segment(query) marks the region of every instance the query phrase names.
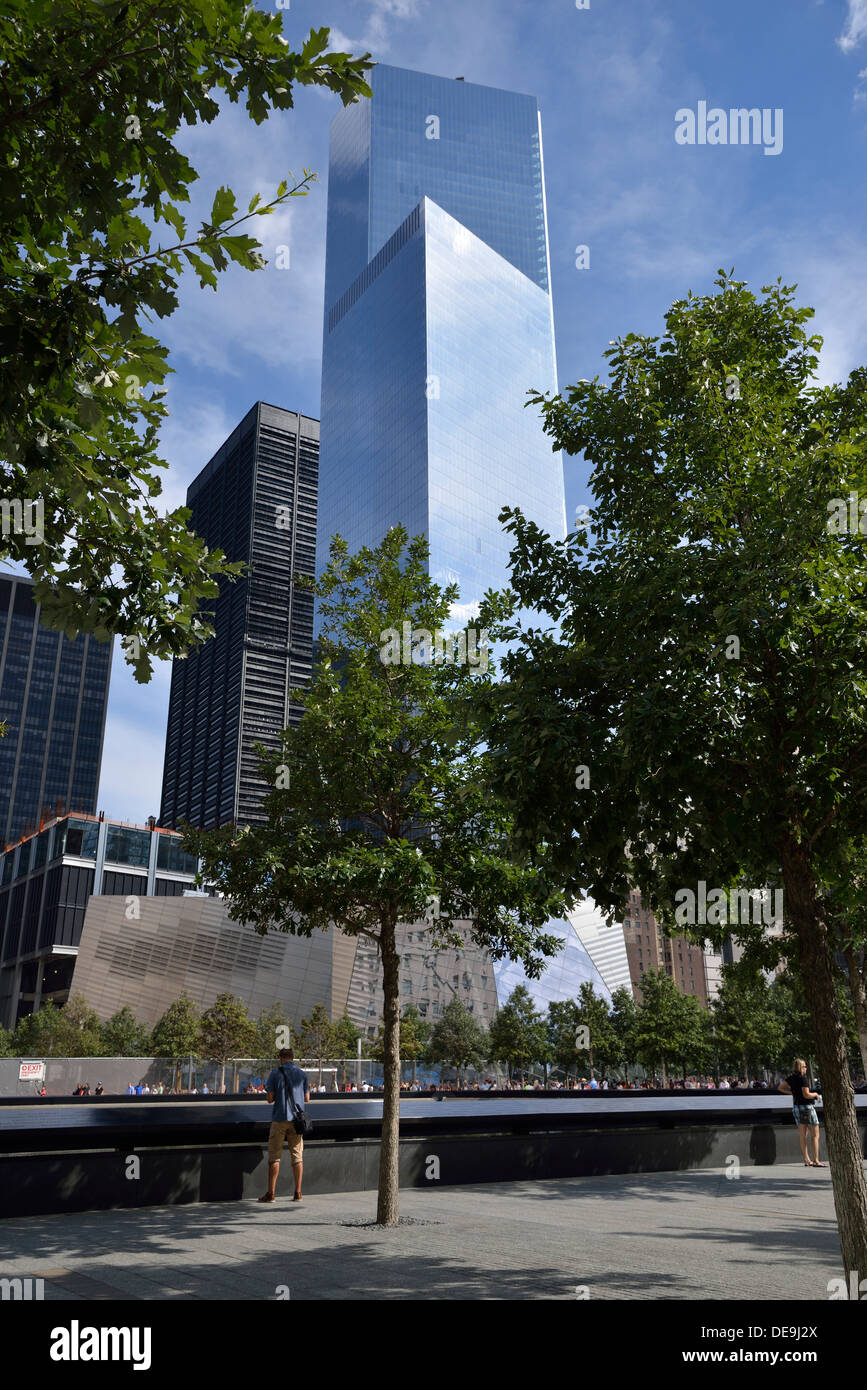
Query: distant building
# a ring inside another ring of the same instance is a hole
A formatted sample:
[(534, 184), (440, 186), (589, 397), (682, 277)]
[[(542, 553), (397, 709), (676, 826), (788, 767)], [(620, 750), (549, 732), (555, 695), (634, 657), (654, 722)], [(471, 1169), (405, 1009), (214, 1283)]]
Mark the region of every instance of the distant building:
[(176, 827), (185, 819), (198, 828), (260, 822), (267, 785), (260, 775), (254, 744), (277, 749), (281, 730), (300, 719), (301, 710), (290, 702), (289, 690), (306, 684), (312, 672), (313, 596), (294, 585), (294, 574), (313, 575), (315, 566), (319, 432), (319, 421), (262, 402), (256, 403), (188, 488), (187, 504), (192, 510), (191, 529), (232, 560), (248, 564), (248, 574), (234, 583), (223, 582), (213, 613), (214, 637), (184, 658), (173, 661), (160, 817), (162, 825)]
[[(138, 827), (91, 816), (67, 816), (49, 823), (38, 833), (23, 840), (0, 857), (0, 1025), (13, 1029), (19, 1018), (37, 1010), (48, 999), (61, 1006), (68, 998), (89, 902), (104, 895), (113, 899), (124, 936), (124, 951), (132, 959), (145, 898), (176, 897), (193, 888), (198, 861), (181, 849), (179, 835), (154, 826)], [(120, 999), (116, 1007), (134, 1003), (134, 997)]]
[(641, 1001), (640, 976), (651, 971), (665, 971), (683, 993), (693, 996), (706, 1006), (718, 995), (721, 979), (722, 954), (707, 943), (703, 947), (682, 936), (665, 936), (653, 913), (642, 903), (639, 892), (632, 892), (622, 926), (634, 993), (637, 1002)]
[(0, 742), (0, 846), (16, 842), (25, 833), (37, 829), (41, 821), (72, 810), (93, 813), (96, 807), (105, 725), (112, 650), (111, 642), (101, 643), (83, 633), (73, 640), (40, 624), (40, 607), (34, 603), (32, 579), (20, 576), (0, 578), (0, 717), (9, 728)]
[[(454, 998), (459, 999), (480, 1025), (487, 1027), (498, 1010), (498, 994), (495, 970), (488, 953), (472, 943), (467, 924), (463, 924), (463, 943), (458, 947), (437, 947), (432, 944), (430, 924), (400, 924), (398, 940), (400, 955), (400, 1004), (402, 1012), (409, 1004), (417, 1007), (421, 1018), (432, 1024), (438, 1023), (447, 1004)], [(372, 1037), (382, 1021), (384, 1006), (381, 965), (375, 943), (359, 937), (346, 1005), (352, 1021)]]
[(547, 962), (540, 978), (529, 978), (518, 961), (502, 961), (495, 965), (498, 1000), (503, 1005), (514, 988), (520, 984), (527, 988), (537, 1008), (544, 1012), (549, 1003), (577, 999), (582, 982), (591, 984), (596, 994), (609, 1002), (616, 989), (623, 987), (632, 992), (629, 965), (622, 927), (617, 923), (607, 926), (598, 908), (589, 900), (584, 900), (561, 921), (549, 921), (544, 928), (545, 933), (559, 937), (563, 944), (562, 949)]
[(321, 1003), (334, 1019), (341, 1017), (346, 1007), (357, 942), (336, 931), (317, 932), (310, 939), (277, 932), (260, 937), (253, 928), (230, 920), (227, 902), (216, 896), (200, 895), (141, 899), (139, 919), (127, 922), (122, 901), (94, 896), (88, 904), (71, 988), (82, 993), (103, 1021), (128, 1003), (139, 1021), (151, 1028), (174, 1000), (185, 991), (201, 1010), (208, 1008), (223, 991), (242, 999), (251, 1018), (278, 1002), (295, 1025)]

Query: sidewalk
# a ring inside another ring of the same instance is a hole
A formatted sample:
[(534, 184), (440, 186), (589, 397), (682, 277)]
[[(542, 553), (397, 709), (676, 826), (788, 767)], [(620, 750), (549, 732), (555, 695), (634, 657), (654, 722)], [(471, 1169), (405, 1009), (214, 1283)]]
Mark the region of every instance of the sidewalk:
[(266, 1205), (252, 1201), (0, 1220), (0, 1277), (42, 1277), (46, 1300), (153, 1299), (236, 1300), (292, 1300), (576, 1299), (585, 1285), (591, 1299), (827, 1300), (827, 1281), (841, 1273), (829, 1171), (790, 1165), (743, 1169), (737, 1181), (718, 1170), (408, 1190), (401, 1195), (402, 1226), (385, 1230), (370, 1227), (376, 1208), (375, 1193), (334, 1194)]

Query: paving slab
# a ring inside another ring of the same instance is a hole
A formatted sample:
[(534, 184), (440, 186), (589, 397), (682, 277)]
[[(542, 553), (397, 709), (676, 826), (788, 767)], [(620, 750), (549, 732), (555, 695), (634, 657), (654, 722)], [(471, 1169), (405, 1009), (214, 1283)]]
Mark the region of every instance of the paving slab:
[(369, 1192), (306, 1197), (300, 1206), (281, 1199), (269, 1206), (247, 1201), (6, 1219), (0, 1222), (0, 1277), (43, 1277), (46, 1299), (80, 1302), (110, 1299), (238, 1301), (301, 1300), (569, 1300), (579, 1298), (612, 1300), (827, 1301), (828, 1281), (842, 1274), (829, 1170), (806, 1170), (800, 1165), (742, 1168), (735, 1179), (725, 1169), (404, 1190), (400, 1197), (404, 1224), (386, 1230), (374, 1227), (376, 1198)]

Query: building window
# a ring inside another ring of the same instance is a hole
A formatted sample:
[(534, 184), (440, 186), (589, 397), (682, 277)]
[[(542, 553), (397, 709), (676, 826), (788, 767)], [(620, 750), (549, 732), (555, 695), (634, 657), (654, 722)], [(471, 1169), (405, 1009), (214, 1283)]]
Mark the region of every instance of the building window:
[(161, 834), (158, 838), (157, 859), (157, 868), (161, 870), (195, 875), (197, 868), (197, 860), (195, 856), (188, 854), (181, 848), (181, 839)]
[(98, 822), (92, 821), (75, 820), (69, 819), (65, 825), (59, 828), (63, 853), (72, 856), (93, 860), (96, 856), (96, 849), (99, 827)]
[(106, 862), (148, 868), (150, 846), (150, 831), (112, 825), (108, 829), (106, 844)]

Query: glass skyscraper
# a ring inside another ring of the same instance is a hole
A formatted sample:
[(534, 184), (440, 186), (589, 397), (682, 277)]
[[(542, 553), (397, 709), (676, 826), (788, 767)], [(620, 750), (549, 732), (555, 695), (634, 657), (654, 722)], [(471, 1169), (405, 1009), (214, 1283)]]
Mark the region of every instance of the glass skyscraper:
[[(526, 402), (528, 389), (557, 390), (540, 115), (535, 97), (380, 65), (370, 75), (373, 98), (342, 109), (332, 124), (329, 174), (317, 564), (327, 564), (329, 538), (339, 533), (352, 551), (380, 542), (388, 528), (398, 523), (429, 540), (431, 576), (440, 584), (459, 583), (461, 604), (452, 617), (470, 620), (486, 589), (506, 586), (510, 543), (497, 518), (503, 505), (517, 506), (553, 538), (566, 531), (563, 465)], [(517, 983), (526, 984), (538, 1006), (577, 994), (581, 981), (591, 981), (603, 997), (630, 980), (621, 930), (603, 930), (591, 903), (547, 928), (563, 940), (563, 949), (538, 981), (528, 980), (519, 966), (504, 961), (492, 967), (501, 1004)], [(413, 951), (413, 928), (403, 927), (401, 992), (427, 1017), (436, 1017), (449, 989), (458, 990), (459, 970), (440, 998), (430, 955)], [(373, 993), (372, 976), (359, 987)], [(488, 965), (476, 962), (486, 983)], [(378, 1012), (373, 998), (364, 1013)]]
[(5, 720), (9, 731), (0, 741), (0, 830), (3, 846), (16, 842), (22, 835), (37, 828), (41, 820), (71, 810), (93, 813), (96, 809), (109, 685), (112, 645), (81, 633), (74, 641), (40, 623), (31, 580), (21, 575), (0, 579), (0, 720)]
[(509, 543), (497, 519), (503, 504), (516, 505), (554, 537), (566, 534), (562, 464), (525, 402), (528, 389), (557, 387), (539, 110), (535, 98), (381, 65), (371, 75), (373, 98), (341, 110), (332, 125), (327, 237), (318, 544), (318, 566), (326, 564), (330, 537), (339, 532), (352, 550), (377, 542), (397, 522), (429, 539), (431, 575), (440, 583), (459, 582), (462, 616), (469, 616), (487, 588), (506, 583)]

